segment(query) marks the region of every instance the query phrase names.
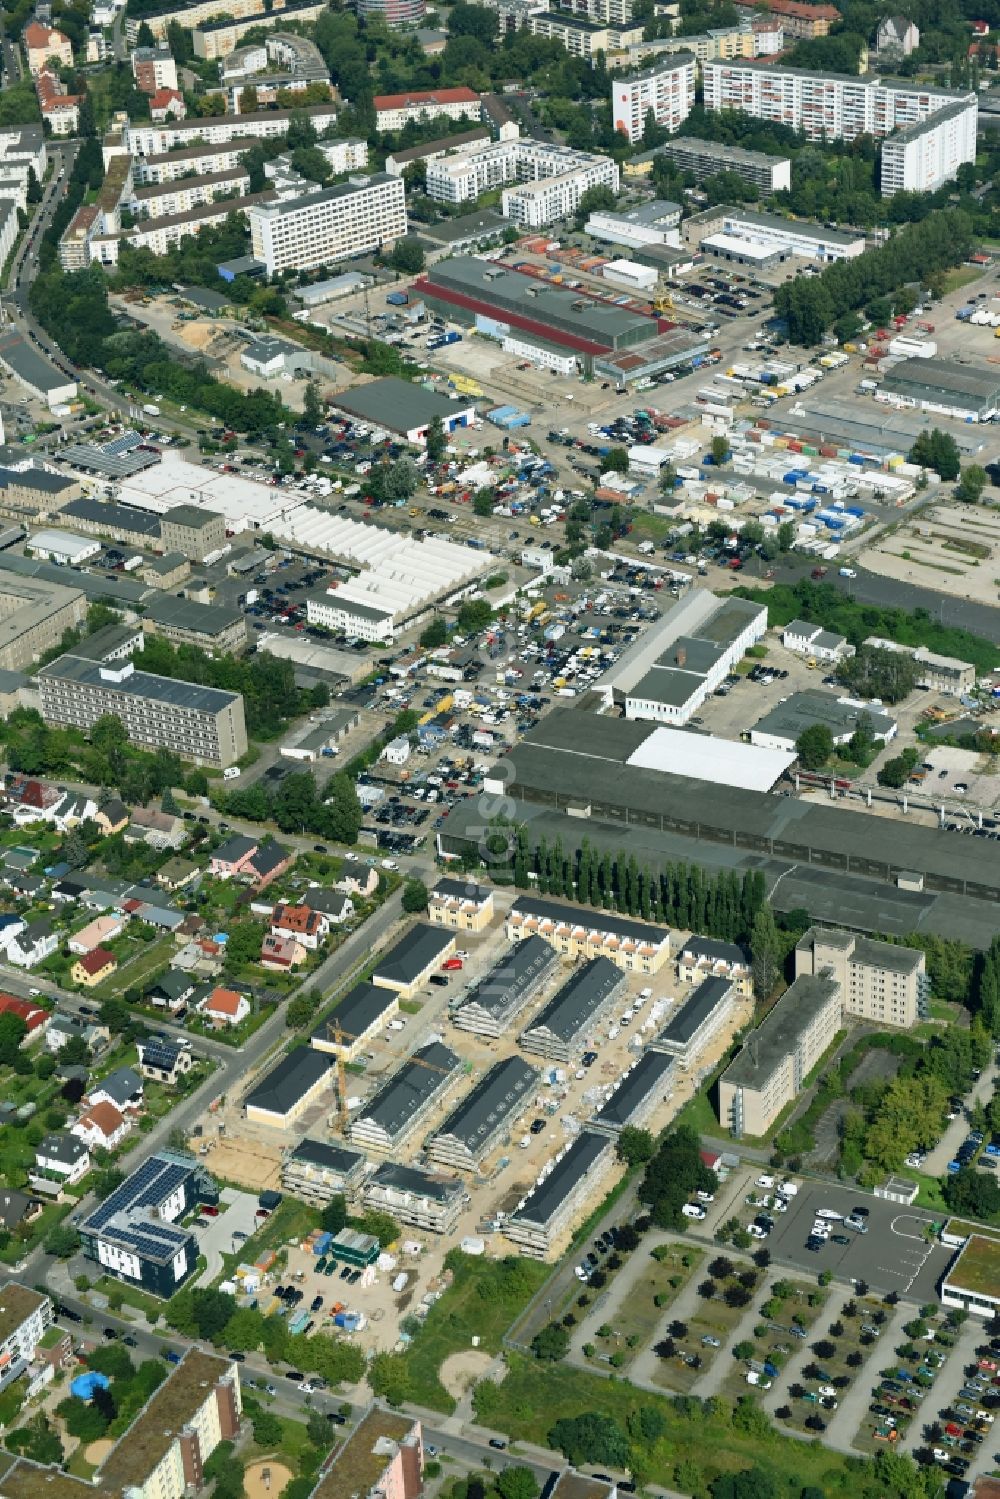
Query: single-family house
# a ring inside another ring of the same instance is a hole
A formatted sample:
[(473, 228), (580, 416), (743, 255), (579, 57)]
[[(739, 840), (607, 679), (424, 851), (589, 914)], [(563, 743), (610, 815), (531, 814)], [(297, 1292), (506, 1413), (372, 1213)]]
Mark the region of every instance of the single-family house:
[(294, 905), (278, 901), (272, 913), (270, 928), (272, 935), (287, 937), (298, 942), (309, 951), (316, 951), (329, 932), (329, 922), (325, 915), (304, 902)]
[(262, 966), (281, 971), (286, 971), (304, 962), (307, 956), (307, 950), (297, 941), (289, 937), (278, 936), (268, 932), (263, 938), (260, 961)]
[(5, 952), (12, 940), (25, 930), (27, 924), (22, 917), (13, 913), (5, 913), (0, 916), (0, 952)]
[(824, 629), (816, 623), (795, 618), (785, 626), (782, 635), (782, 644), (789, 650), (801, 655), (806, 655), (817, 662), (826, 664), (839, 662), (843, 658), (854, 654), (854, 647), (842, 636)]
[(31, 872), (14, 869), (0, 870), (0, 882), (17, 898), (33, 900), (45, 894), (47, 881), (43, 876)]
[(356, 894), (365, 898), (371, 898), (377, 890), (379, 878), (378, 871), (373, 865), (366, 863), (357, 863), (345, 868), (335, 886), (337, 890), (350, 895)]
[(88, 1088), (87, 1101), (90, 1106), (105, 1101), (109, 1102), (122, 1112), (137, 1111), (141, 1107), (143, 1099), (143, 1082), (138, 1073), (130, 1066), (122, 1066), (107, 1074), (103, 1079), (96, 1081)]
[(182, 1042), (167, 1038), (151, 1038), (137, 1043), (141, 1075), (146, 1079), (174, 1085), (179, 1077), (190, 1071), (193, 1064), (191, 1048)]
[(29, 1178), (34, 1188), (54, 1196), (65, 1186), (73, 1186), (86, 1175), (91, 1165), (89, 1150), (85, 1141), (65, 1131), (49, 1133), (36, 1148), (34, 1167), (29, 1168)]
[(155, 875), (157, 884), (163, 889), (172, 893), (185, 889), (197, 883), (202, 871), (196, 863), (180, 856), (172, 856)]
[(169, 968), (147, 989), (145, 998), (155, 1007), (166, 1009), (173, 1013), (181, 1009), (193, 993), (195, 985), (189, 974), (176, 968)]
[(13, 1013), (25, 1022), (26, 1032), (22, 1042), (23, 1046), (38, 1038), (44, 1031), (51, 1018), (50, 1012), (33, 1002), (5, 993), (0, 993), (0, 1014)]
[(17, 1229), (22, 1223), (30, 1223), (42, 1212), (44, 1204), (40, 1199), (16, 1190), (7, 1188), (0, 1188), (0, 1227), (10, 1231)]
[(31, 922), (8, 943), (6, 951), (8, 960), (17, 966), (32, 969), (56, 951), (58, 944), (58, 938), (52, 922), (49, 918), (42, 917)]
[(319, 886), (310, 886), (302, 899), (310, 909), (321, 913), (331, 925), (339, 925), (355, 914), (354, 904), (350, 896), (339, 889), (329, 889)]
[(70, 1132), (84, 1142), (91, 1150), (98, 1149), (113, 1150), (125, 1139), (131, 1128), (131, 1119), (112, 1103), (105, 1100), (87, 1107), (70, 1128)]
[(98, 810), (97, 803), (85, 794), (70, 792), (64, 792), (60, 800), (52, 809), (51, 820), (54, 826), (61, 832), (65, 832), (95, 818)]
[(210, 871), (213, 876), (222, 879), (232, 878), (244, 872), (253, 855), (257, 852), (259, 845), (257, 840), (241, 834), (233, 834), (210, 855)]
[(72, 1036), (78, 1036), (83, 1040), (92, 1054), (99, 1052), (107, 1045), (110, 1039), (110, 1029), (98, 1021), (92, 1021), (67, 1013), (57, 1012), (50, 1017), (45, 1036), (46, 1049), (56, 1055)]
[(245, 863), (241, 873), (251, 878), (257, 890), (263, 890), (290, 867), (295, 854), (273, 840), (261, 843)]
[(176, 849), (183, 845), (187, 836), (186, 826), (182, 818), (155, 808), (141, 808), (134, 810), (124, 834), (126, 842), (142, 842), (151, 847), (161, 849)]
[(172, 967), (190, 972), (196, 972), (203, 975), (213, 975), (220, 972), (223, 965), (224, 947), (212, 938), (200, 937), (187, 942), (177, 951), (172, 960)]
[(125, 928), (128, 918), (125, 913), (98, 916), (70, 937), (67, 944), (68, 951), (75, 956), (83, 956), (121, 935)]
[(216, 987), (197, 1006), (198, 1012), (202, 1015), (218, 1030), (228, 1026), (236, 1026), (250, 1014), (251, 1006), (248, 999), (236, 991), (221, 987)]
[(77, 958), (70, 971), (71, 978), (74, 983), (85, 988), (93, 988), (115, 973), (117, 966), (117, 959), (110, 950), (99, 946)]
[(95, 822), (105, 836), (112, 836), (123, 831), (127, 827), (130, 817), (130, 812), (126, 805), (118, 798), (110, 798), (100, 805), (94, 817)]

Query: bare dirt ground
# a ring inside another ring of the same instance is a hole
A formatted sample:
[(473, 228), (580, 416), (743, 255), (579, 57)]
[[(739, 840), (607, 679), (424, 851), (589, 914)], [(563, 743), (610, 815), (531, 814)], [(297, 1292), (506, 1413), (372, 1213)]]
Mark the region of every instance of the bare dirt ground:
[(281, 1147), (259, 1141), (228, 1135), (207, 1141), (193, 1139), (188, 1143), (191, 1150), (200, 1152), (200, 1147), (208, 1143), (207, 1155), (201, 1157), (208, 1171), (213, 1175), (257, 1191), (279, 1187)]
[(446, 1358), (439, 1371), (440, 1381), (451, 1396), (457, 1400), (461, 1399), (468, 1389), (486, 1374), (493, 1362), (492, 1356), (487, 1353), (474, 1350), (455, 1353)]
[(996, 603), (998, 585), (997, 572), (1000, 553), (1000, 514), (984, 508), (957, 507), (941, 503), (929, 509), (861, 553), (858, 559), (872, 571), (899, 581), (915, 581), (948, 594), (957, 594), (990, 604)]
[(280, 1494), (293, 1477), (292, 1471), (280, 1462), (271, 1459), (249, 1465), (244, 1472), (244, 1488), (248, 1499), (269, 1499), (269, 1496)]
[(98, 1466), (107, 1458), (115, 1445), (113, 1441), (105, 1438), (89, 1443), (85, 1450), (84, 1456), (88, 1462)]

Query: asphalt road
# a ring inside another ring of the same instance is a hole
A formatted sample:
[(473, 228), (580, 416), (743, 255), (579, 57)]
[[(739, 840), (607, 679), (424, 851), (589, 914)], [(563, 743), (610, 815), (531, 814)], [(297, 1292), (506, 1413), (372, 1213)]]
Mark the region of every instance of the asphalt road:
[[(946, 626), (963, 628), (1000, 646), (1000, 609), (967, 599), (879, 576), (851, 562), (858, 575), (853, 579), (840, 577), (835, 566), (831, 566), (824, 580), (858, 602), (883, 607), (898, 608), (911, 612), (921, 607)], [(814, 562), (806, 560), (774, 563), (776, 582), (795, 582), (808, 577)]]

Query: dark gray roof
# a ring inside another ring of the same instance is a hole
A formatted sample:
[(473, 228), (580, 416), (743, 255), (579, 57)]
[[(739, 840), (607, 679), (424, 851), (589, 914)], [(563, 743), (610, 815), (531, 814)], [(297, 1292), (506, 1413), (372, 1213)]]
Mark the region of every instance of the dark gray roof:
[(136, 1094), (142, 1092), (143, 1084), (141, 1077), (132, 1067), (124, 1066), (115, 1069), (100, 1081), (92, 1084), (90, 1091), (94, 1093), (101, 1091), (107, 1093), (113, 1102), (119, 1106), (125, 1104)]
[(705, 958), (711, 960), (719, 960), (732, 964), (746, 964), (747, 956), (741, 947), (736, 944), (693, 934), (682, 943), (680, 950), (682, 955), (689, 954), (697, 958)]
[(463, 402), (455, 403), (396, 377), (387, 377), (337, 393), (334, 402), (336, 407), (363, 420), (401, 433), (430, 424), (436, 416), (447, 422), (455, 417)]
[(57, 495), (66, 489), (75, 487), (77, 481), (64, 475), (51, 473), (43, 469), (33, 467), (26, 470), (14, 470), (0, 467), (0, 488), (5, 488), (12, 484), (18, 487), (35, 489), (42, 494)]
[(593, 1117), (593, 1123), (615, 1129), (626, 1127), (653, 1091), (662, 1087), (674, 1064), (674, 1059), (665, 1053), (645, 1050), (635, 1065), (621, 1080), (609, 1098)]
[(346, 1042), (365, 1034), (378, 1019), (398, 1003), (396, 991), (365, 982), (361, 982), (349, 991), (336, 1007), (330, 1017), (319, 1025), (313, 1033), (314, 1039), (326, 1042), (334, 1040), (337, 1024)]
[(475, 1154), (522, 1104), (525, 1096), (537, 1087), (540, 1073), (518, 1056), (511, 1056), (498, 1062), (477, 1082), (441, 1124), (435, 1135), (454, 1137)]
[(474, 1004), (491, 1014), (499, 1015), (516, 1008), (522, 994), (536, 983), (543, 974), (557, 963), (558, 956), (554, 949), (540, 937), (532, 936), (516, 944), (486, 976), (468, 992), (462, 1006)]
[(388, 1161), (380, 1165), (370, 1180), (371, 1184), (416, 1196), (420, 1196), (444, 1203), (464, 1190), (461, 1180), (456, 1177), (433, 1174), (417, 1168)]
[(61, 1131), (48, 1134), (37, 1148), (38, 1154), (46, 1158), (60, 1161), (66, 1165), (72, 1165), (79, 1161), (88, 1151), (86, 1143), (74, 1135)]
[(440, 879), (434, 886), (430, 894), (447, 898), (473, 901), (480, 904), (486, 901), (493, 892), (487, 887), (478, 885), (473, 879), (465, 880), (447, 877)]
[(733, 989), (732, 982), (724, 977), (707, 977), (697, 988), (692, 995), (674, 1014), (657, 1038), (660, 1043), (684, 1046), (690, 1042), (718, 1005), (723, 1004)]
[(146, 993), (160, 992), (170, 999), (179, 999), (194, 989), (194, 982), (189, 974), (179, 969), (170, 968), (149, 988)]
[(533, 1032), (544, 1028), (561, 1041), (570, 1042), (590, 1024), (624, 982), (624, 974), (606, 957), (597, 957), (587, 962), (573, 973), (547, 1003), (528, 1029)]
[(130, 530), (151, 540), (160, 539), (160, 517), (138, 509), (114, 503), (106, 503), (85, 497), (72, 501), (62, 508), (61, 513), (66, 518), (84, 520), (95, 524), (107, 526), (109, 532), (115, 529)]
[(432, 1042), (417, 1050), (382, 1086), (359, 1112), (358, 1119), (371, 1119), (391, 1137), (399, 1135), (426, 1104), (449, 1080), (462, 1065), (461, 1059), (442, 1043)]
[(511, 1215), (511, 1222), (522, 1221), (546, 1225), (557, 1212), (578, 1182), (596, 1164), (603, 1152), (612, 1149), (610, 1140), (604, 1135), (585, 1129), (576, 1138), (543, 1181), (535, 1185), (525, 1200)]
[(46, 359), (41, 356), (20, 334), (13, 325), (8, 324), (6, 331), (0, 338), (0, 361), (11, 369), (14, 374), (32, 388), (43, 393), (64, 388), (68, 384), (75, 384), (75, 377), (65, 375)]
[(755, 1088), (764, 1086), (781, 1060), (793, 1050), (800, 1036), (813, 1022), (817, 1008), (840, 990), (838, 984), (831, 978), (801, 974), (790, 986), (751, 1034), (746, 1044), (723, 1074), (723, 1078), (734, 1085)]
[(246, 1096), (244, 1103), (247, 1108), (253, 1107), (280, 1115), (286, 1114), (330, 1071), (331, 1058), (309, 1047), (299, 1047), (282, 1058)]
[(212, 852), (212, 857), (225, 862), (234, 863), (244, 858), (258, 848), (259, 844), (258, 840), (241, 834), (233, 834)]
[[(239, 699), (240, 694), (155, 675), (134, 669), (120, 679), (107, 677), (102, 674), (112, 669), (73, 655), (65, 655), (39, 672), (40, 676), (107, 688), (130, 697), (150, 700), (196, 712), (217, 714)], [(119, 663), (123, 672), (127, 663)]]
[(415, 981), (447, 948), (454, 940), (454, 934), (446, 929), (434, 927), (427, 923), (416, 923), (388, 952), (379, 958), (373, 976), (376, 983), (381, 979), (391, 980), (396, 983), (407, 985)]
[(225, 521), (221, 513), (188, 504), (181, 504), (171, 508), (162, 516), (161, 521), (198, 531), (208, 529), (214, 522)]
[(261, 879), (270, 874), (288, 860), (291, 852), (275, 840), (270, 840), (259, 845), (256, 852), (252, 856), (247, 867)]
[(156, 593), (148, 600), (145, 610), (145, 617), (158, 624), (213, 636), (223, 633), (244, 617), (242, 610), (203, 604), (190, 600), (177, 598), (170, 594)]
[(624, 939), (640, 941), (658, 945), (669, 938), (669, 929), (655, 926), (649, 923), (585, 906), (580, 906), (517, 893), (510, 911), (568, 923), (574, 926)]
[(868, 715), (874, 735), (881, 737), (891, 733), (895, 722), (888, 714), (851, 702), (838, 700), (833, 694), (811, 689), (794, 693), (782, 703), (777, 704), (753, 726), (753, 732), (779, 736), (795, 742), (804, 730), (816, 724), (826, 724), (834, 735), (853, 733), (862, 717)]
[(300, 1141), (290, 1152), (289, 1159), (299, 1161), (332, 1171), (346, 1177), (364, 1163), (365, 1157), (359, 1152), (346, 1147), (316, 1140), (307, 1137)]

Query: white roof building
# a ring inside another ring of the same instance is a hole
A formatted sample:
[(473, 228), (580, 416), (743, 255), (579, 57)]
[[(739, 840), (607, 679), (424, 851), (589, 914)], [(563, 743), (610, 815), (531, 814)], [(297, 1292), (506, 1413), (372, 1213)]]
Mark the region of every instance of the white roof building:
[(279, 486), (270, 486), (236, 475), (226, 474), (193, 463), (167, 450), (158, 464), (123, 481), (116, 497), (120, 503), (160, 515), (179, 505), (193, 505), (224, 516), (228, 533), (271, 529), (285, 512), (302, 506), (302, 494)]
[(66, 565), (75, 566), (91, 557), (98, 555), (101, 550), (101, 543), (95, 538), (57, 529), (43, 529), (33, 534), (27, 544), (27, 550), (40, 559)]

